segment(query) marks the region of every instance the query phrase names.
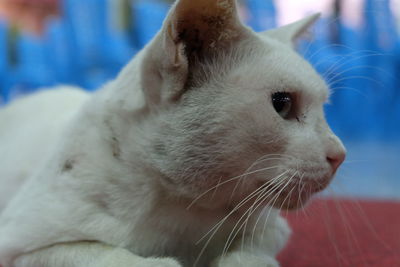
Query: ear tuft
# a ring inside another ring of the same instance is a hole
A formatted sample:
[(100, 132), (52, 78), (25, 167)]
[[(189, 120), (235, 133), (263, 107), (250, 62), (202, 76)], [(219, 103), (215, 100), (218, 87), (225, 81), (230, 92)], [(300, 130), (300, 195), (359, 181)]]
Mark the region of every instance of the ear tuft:
[(321, 15), (319, 12), (315, 14), (307, 17), (301, 20), (279, 28), (271, 30), (261, 33), (261, 34), (266, 36), (280, 41), (286, 44), (293, 45), (295, 44), (296, 40), (306, 33), (313, 24), (319, 19)]

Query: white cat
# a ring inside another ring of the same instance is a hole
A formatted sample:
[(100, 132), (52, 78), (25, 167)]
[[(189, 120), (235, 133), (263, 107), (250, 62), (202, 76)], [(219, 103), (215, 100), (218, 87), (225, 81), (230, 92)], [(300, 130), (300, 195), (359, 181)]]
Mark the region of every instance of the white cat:
[[(1, 193), (5, 201), (19, 190), (3, 211), (0, 220), (0, 262), (3, 267), (106, 267), (184, 266), (247, 267), (279, 266), (274, 257), (285, 244), (290, 232), (286, 223), (279, 215), (279, 209), (292, 209), (302, 206), (312, 194), (325, 188), (344, 159), (345, 150), (338, 138), (331, 132), (324, 119), (323, 106), (328, 97), (327, 86), (310, 65), (293, 50), (293, 42), (317, 19), (316, 15), (279, 29), (257, 34), (241, 24), (238, 19), (235, 0), (179, 0), (172, 8), (161, 30), (151, 43), (135, 57), (116, 79), (91, 96), (75, 89), (65, 89), (46, 92), (17, 101), (0, 112), (0, 170), (1, 186), (7, 186)], [(29, 175), (29, 179), (20, 189), (15, 183), (23, 181)]]

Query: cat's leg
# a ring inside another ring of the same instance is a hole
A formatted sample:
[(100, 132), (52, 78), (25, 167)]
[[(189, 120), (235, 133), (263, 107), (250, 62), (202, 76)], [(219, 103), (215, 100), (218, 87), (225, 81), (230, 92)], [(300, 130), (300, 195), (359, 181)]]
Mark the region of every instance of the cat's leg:
[(79, 243), (62, 244), (43, 249), (23, 255), (17, 258), (13, 267), (180, 267), (181, 265), (173, 259), (167, 258), (145, 258), (137, 256), (122, 248), (117, 248), (93, 242), (83, 242)]
[(222, 256), (213, 261), (212, 267), (238, 267), (242, 266), (251, 267), (275, 267), (279, 266), (278, 262), (275, 259), (276, 254), (284, 247), (289, 237), (291, 232), (286, 220), (279, 216), (278, 216), (264, 229), (264, 224), (260, 223), (256, 225), (253, 233), (252, 229), (246, 234), (244, 240), (240, 239), (236, 240), (232, 249), (224, 256)]
[(219, 258), (212, 263), (211, 267), (244, 267), (242, 266), (251, 267), (279, 267), (278, 263), (273, 257), (266, 255), (259, 255), (253, 254), (249, 252), (243, 251), (232, 251), (224, 257)]

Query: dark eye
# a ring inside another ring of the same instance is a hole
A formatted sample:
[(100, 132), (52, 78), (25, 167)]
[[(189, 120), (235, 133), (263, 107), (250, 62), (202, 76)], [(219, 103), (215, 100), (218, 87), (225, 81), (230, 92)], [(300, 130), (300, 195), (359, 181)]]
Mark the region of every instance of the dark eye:
[(289, 119), (291, 112), (293, 104), (293, 99), (291, 94), (290, 93), (282, 92), (277, 92), (279, 93), (274, 93), (272, 96), (272, 103), (277, 113), (284, 119)]

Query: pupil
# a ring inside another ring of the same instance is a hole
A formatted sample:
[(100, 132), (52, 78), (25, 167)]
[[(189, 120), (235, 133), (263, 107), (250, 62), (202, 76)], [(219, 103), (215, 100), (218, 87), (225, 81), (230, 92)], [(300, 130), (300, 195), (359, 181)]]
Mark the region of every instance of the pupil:
[(275, 109), (278, 113), (283, 111), (286, 105), (287, 104), (291, 102), (291, 99), (289, 94), (287, 93), (275, 93), (272, 98), (273, 104), (273, 105)]

